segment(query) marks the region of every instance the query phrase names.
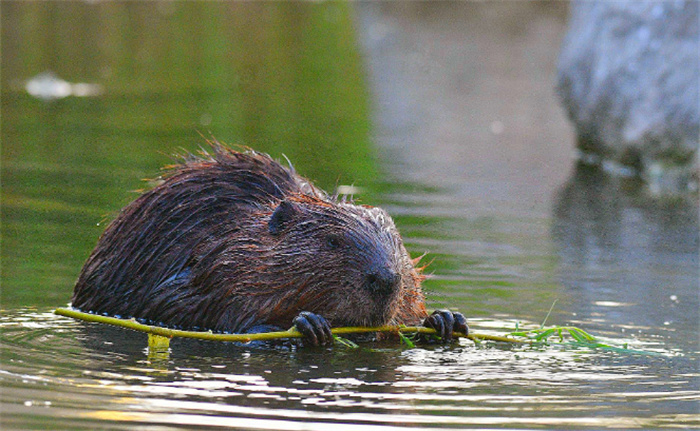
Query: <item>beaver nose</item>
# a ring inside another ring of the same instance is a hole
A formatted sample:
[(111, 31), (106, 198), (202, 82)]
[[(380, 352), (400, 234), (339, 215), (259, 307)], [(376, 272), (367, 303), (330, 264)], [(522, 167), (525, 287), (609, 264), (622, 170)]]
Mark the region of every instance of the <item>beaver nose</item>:
[(370, 292), (381, 295), (388, 295), (397, 290), (401, 279), (399, 274), (387, 268), (383, 268), (372, 271), (367, 274), (365, 282), (367, 288)]

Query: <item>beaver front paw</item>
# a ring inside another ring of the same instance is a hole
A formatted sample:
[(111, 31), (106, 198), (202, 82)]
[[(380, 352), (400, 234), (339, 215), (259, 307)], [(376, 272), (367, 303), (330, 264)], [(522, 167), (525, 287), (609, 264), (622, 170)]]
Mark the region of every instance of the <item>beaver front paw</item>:
[(303, 336), (303, 341), (304, 345), (315, 346), (320, 346), (331, 345), (334, 340), (329, 322), (323, 317), (314, 313), (303, 311), (293, 321), (293, 323), (296, 328)]
[(439, 337), (441, 342), (446, 343), (452, 341), (454, 332), (459, 332), (467, 336), (469, 331), (466, 319), (460, 312), (452, 312), (448, 310), (437, 310), (424, 320), (423, 325), (429, 328), (435, 329)]

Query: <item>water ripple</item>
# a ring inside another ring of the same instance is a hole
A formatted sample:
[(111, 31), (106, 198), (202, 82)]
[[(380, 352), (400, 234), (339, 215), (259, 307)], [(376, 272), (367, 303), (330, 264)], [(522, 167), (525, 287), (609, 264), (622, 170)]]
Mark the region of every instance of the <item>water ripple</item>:
[[(147, 356), (143, 334), (91, 324), (85, 324), (34, 310), (21, 310), (4, 314), (1, 319), (3, 359), (0, 375), (5, 422), (25, 425), (50, 420), (61, 428), (86, 429), (105, 426), (129, 429), (138, 424), (158, 426), (208, 426), (253, 429), (353, 429), (392, 429), (407, 425), (421, 429), (523, 427), (579, 428), (680, 426), (689, 427), (700, 425), (700, 418), (695, 409), (700, 398), (697, 386), (698, 372), (691, 358), (677, 357), (664, 358), (628, 357), (604, 353), (502, 346), (477, 347), (464, 340), (457, 346), (427, 346), (409, 350), (390, 345), (370, 345), (355, 349), (255, 349), (211, 343), (173, 343), (171, 356), (161, 363)], [(508, 321), (475, 321), (480, 330), (510, 326)], [(663, 374), (673, 369), (674, 376)]]

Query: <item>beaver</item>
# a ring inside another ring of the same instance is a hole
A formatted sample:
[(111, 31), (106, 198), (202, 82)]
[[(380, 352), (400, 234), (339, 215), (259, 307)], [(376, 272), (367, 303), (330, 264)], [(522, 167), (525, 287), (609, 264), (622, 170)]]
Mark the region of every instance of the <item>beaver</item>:
[(237, 151), (215, 141), (198, 155), (186, 154), (178, 164), (169, 167), (157, 186), (147, 191), (123, 209), (107, 227), (81, 271), (73, 293), (72, 306), (83, 311), (127, 318), (135, 318), (166, 326), (192, 330), (239, 333), (274, 331), (294, 325), (303, 335), (303, 345), (327, 345), (333, 342), (330, 326), (371, 326), (387, 324), (425, 325), (437, 329), (441, 341), (451, 341), (453, 331), (468, 332), (465, 316), (442, 309), (428, 316), (421, 284), (424, 277), (417, 265), (420, 258), (411, 259), (392, 220), (384, 210), (327, 194), (297, 173), (291, 165), (285, 167), (267, 155), (248, 149)]

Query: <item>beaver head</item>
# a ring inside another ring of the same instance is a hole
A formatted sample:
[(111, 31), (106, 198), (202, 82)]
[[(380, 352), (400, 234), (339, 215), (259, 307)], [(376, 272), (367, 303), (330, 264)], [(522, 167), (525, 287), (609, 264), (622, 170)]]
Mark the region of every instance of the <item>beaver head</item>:
[(293, 315), (304, 309), (322, 315), (335, 325), (376, 325), (389, 323), (397, 314), (401, 297), (415, 291), (418, 276), (392, 220), (383, 209), (341, 202), (337, 203), (301, 196), (281, 201), (269, 217), (268, 228), (271, 242), (266, 260), (268, 268), (278, 280), (284, 280), (285, 289), (289, 289), (297, 295), (293, 302), (298, 310), (290, 310)]

